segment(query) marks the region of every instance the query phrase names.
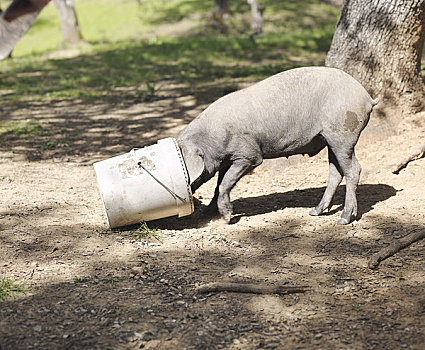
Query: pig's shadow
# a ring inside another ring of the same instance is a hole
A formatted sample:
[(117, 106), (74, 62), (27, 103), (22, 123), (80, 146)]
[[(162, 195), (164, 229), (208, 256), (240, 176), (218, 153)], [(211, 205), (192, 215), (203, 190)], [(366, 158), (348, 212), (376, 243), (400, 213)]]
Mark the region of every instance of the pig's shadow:
[[(234, 217), (231, 222), (237, 222), (242, 216), (250, 216), (262, 214), (286, 208), (304, 207), (313, 208), (320, 202), (326, 187), (315, 188), (296, 190), (282, 193), (278, 193), (256, 197), (241, 198), (233, 202), (234, 210)], [(396, 189), (391, 186), (383, 184), (366, 184), (364, 185), (359, 185), (357, 190), (358, 210), (358, 214), (357, 219), (361, 219), (362, 215), (370, 211), (376, 203), (386, 200), (397, 193)], [(332, 202), (332, 207), (330, 211), (321, 215), (332, 215), (343, 209), (345, 197), (346, 185), (338, 187)]]
[[(233, 202), (234, 216), (231, 223), (236, 223), (242, 216), (251, 216), (263, 214), (286, 208), (294, 208), (298, 207), (307, 208), (314, 208), (319, 202), (324, 192), (326, 187), (312, 188), (295, 190), (281, 193), (276, 193), (254, 197), (247, 197), (238, 199)], [(376, 203), (386, 200), (395, 195), (397, 191), (391, 186), (383, 184), (367, 184), (359, 186), (357, 190), (358, 210), (358, 220), (364, 214), (370, 211)], [(180, 218), (174, 217), (151, 221), (148, 225), (153, 228), (179, 230), (190, 228), (198, 228), (206, 226), (212, 217), (202, 213), (207, 206), (198, 202), (195, 208), (195, 212), (189, 216)], [(333, 200), (333, 204), (332, 211), (323, 215), (331, 215), (342, 209), (345, 196), (345, 185), (339, 186)]]

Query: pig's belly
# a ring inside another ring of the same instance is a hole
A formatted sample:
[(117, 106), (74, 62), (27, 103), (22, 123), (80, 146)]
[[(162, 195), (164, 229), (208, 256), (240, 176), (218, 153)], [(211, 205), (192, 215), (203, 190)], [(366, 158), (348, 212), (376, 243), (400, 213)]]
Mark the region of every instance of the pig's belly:
[(309, 140), (299, 140), (292, 142), (276, 142), (276, 144), (272, 146), (265, 147), (263, 150), (263, 157), (266, 159), (282, 157), (287, 157), (298, 154), (308, 154), (309, 156), (313, 156), (317, 154), (327, 145), (325, 139), (320, 135), (318, 135)]

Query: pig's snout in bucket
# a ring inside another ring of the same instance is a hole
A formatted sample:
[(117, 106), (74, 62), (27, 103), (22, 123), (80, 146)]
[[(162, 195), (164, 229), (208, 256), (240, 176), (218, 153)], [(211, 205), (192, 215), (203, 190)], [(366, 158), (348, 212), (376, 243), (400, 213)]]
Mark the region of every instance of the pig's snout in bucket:
[(181, 152), (174, 138), (166, 138), (159, 141), (154, 145), (139, 149), (134, 149), (128, 153), (95, 163), (94, 166), (102, 199), (110, 227), (113, 228), (176, 215), (181, 216), (190, 215), (194, 210), (192, 193), (189, 184), (188, 176)]

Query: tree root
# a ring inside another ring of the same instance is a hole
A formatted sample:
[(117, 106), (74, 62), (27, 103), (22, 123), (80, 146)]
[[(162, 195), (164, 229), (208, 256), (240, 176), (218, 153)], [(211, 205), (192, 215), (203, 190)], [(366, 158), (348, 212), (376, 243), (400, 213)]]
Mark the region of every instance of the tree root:
[(419, 158), (425, 155), (425, 144), (424, 144), (416, 151), (412, 153), (396, 166), (392, 172), (392, 173), (397, 174), (399, 173), (401, 169), (405, 167), (408, 163), (417, 158)]
[(244, 293), (267, 294), (281, 294), (304, 293), (311, 288), (307, 286), (274, 286), (262, 284), (240, 283), (236, 283), (216, 282), (199, 286), (197, 289), (197, 293), (223, 292), (223, 291), (230, 292)]
[(389, 245), (378, 252), (372, 255), (368, 263), (369, 268), (374, 269), (378, 267), (380, 262), (393, 255), (399, 251), (407, 247), (413, 243), (417, 241), (425, 238), (425, 230), (421, 230), (419, 231), (415, 231), (393, 242)]

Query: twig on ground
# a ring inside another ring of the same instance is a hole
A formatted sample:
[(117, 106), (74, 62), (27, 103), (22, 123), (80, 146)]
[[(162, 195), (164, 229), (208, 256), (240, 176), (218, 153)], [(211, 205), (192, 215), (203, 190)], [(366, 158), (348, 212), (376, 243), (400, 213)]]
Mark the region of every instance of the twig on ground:
[(399, 173), (401, 169), (405, 167), (408, 163), (417, 158), (419, 158), (425, 154), (425, 144), (424, 144), (416, 151), (412, 153), (396, 166), (392, 172), (392, 173), (397, 174)]
[(298, 238), (300, 237), (295, 234), (288, 234), (286, 235), (281, 236), (279, 237), (275, 237), (271, 239), (274, 241), (276, 241), (281, 239), (290, 238)]
[(407, 247), (413, 243), (417, 241), (425, 238), (425, 230), (421, 230), (419, 231), (415, 231), (393, 242), (389, 245), (378, 252), (372, 255), (372, 256), (369, 260), (368, 266), (372, 269), (376, 269), (380, 262), (393, 255), (399, 251)]
[(197, 293), (223, 292), (223, 291), (230, 292), (244, 293), (267, 294), (281, 294), (304, 293), (311, 288), (307, 286), (282, 286), (284, 285), (275, 286), (263, 284), (241, 283), (216, 282), (199, 286), (197, 289)]

